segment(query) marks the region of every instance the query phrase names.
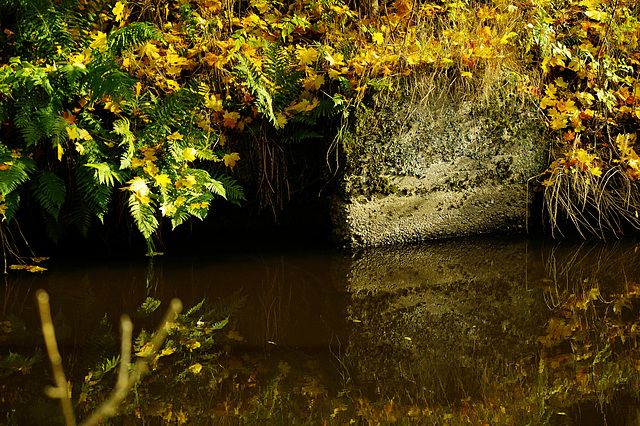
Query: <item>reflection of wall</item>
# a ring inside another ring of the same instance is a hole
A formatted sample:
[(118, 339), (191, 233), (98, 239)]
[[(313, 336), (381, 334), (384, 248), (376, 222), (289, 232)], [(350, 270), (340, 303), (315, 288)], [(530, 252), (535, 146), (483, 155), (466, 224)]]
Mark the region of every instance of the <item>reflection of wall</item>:
[(493, 238), (489, 239), (468, 239), (427, 243), (414, 246), (363, 251), (357, 255), (351, 267), (348, 286), (352, 293), (350, 312), (352, 322), (348, 354), (355, 367), (355, 379), (368, 382), (383, 394), (410, 398), (403, 401), (421, 401), (453, 402), (469, 396), (480, 397), (488, 386), (515, 373), (513, 364), (527, 353), (535, 353), (536, 341), (540, 327), (544, 325), (546, 307), (540, 291), (529, 280), (540, 280), (540, 271), (529, 271), (528, 244), (524, 239)]

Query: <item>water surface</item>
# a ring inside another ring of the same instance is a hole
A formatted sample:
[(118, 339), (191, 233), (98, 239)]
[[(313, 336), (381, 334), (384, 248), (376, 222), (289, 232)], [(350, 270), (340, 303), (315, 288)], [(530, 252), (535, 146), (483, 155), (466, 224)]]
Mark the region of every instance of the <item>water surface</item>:
[[(0, 307), (0, 424), (55, 424), (58, 405), (42, 394), (45, 386), (52, 383), (42, 346), (33, 294), (42, 287), (49, 295), (77, 416), (82, 419), (111, 392), (117, 370), (104, 371), (119, 352), (119, 318), (124, 312), (132, 317), (139, 346), (144, 343), (145, 332), (153, 331), (170, 299), (180, 297), (187, 310), (205, 299), (207, 305), (189, 315), (170, 343), (172, 348), (157, 360), (152, 371), (125, 402), (113, 424), (197, 424), (278, 423), (379, 424), (416, 421), (426, 424), (636, 424), (640, 362), (637, 351), (640, 268), (637, 242), (630, 240), (601, 241), (535, 240), (517, 236), (489, 236), (356, 251), (322, 250), (259, 251), (195, 257), (170, 256), (122, 261), (79, 260), (55, 263), (43, 274), (12, 274), (6, 277)], [(152, 302), (160, 306), (148, 315), (139, 308)], [(213, 328), (224, 318), (230, 319), (219, 331)]]

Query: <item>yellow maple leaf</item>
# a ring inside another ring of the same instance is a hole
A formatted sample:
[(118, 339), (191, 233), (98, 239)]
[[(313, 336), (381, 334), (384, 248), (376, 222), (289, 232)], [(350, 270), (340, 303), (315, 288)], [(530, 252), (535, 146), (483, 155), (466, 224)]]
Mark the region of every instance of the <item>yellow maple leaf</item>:
[(115, 114), (117, 114), (121, 112), (122, 111), (118, 103), (112, 101), (108, 101), (106, 102), (105, 103), (105, 108)]
[(233, 128), (236, 126), (237, 122), (241, 115), (237, 112), (231, 112), (225, 111), (223, 117), (223, 125), (228, 128)]
[(68, 135), (69, 139), (73, 139), (71, 140), (77, 139), (78, 135), (77, 128), (75, 127), (70, 127), (66, 126), (65, 129)]
[(584, 12), (586, 16), (590, 18), (598, 21), (602, 21), (606, 19), (608, 15), (606, 12), (593, 10), (588, 10)]
[(180, 86), (175, 80), (171, 79), (166, 79), (164, 81), (169, 91), (178, 91), (180, 88)]
[(143, 46), (141, 47), (139, 52), (140, 56), (146, 56), (153, 62), (155, 62), (160, 56), (159, 50), (157, 46), (149, 42), (148, 42)]
[(276, 122), (274, 126), (279, 129), (284, 127), (287, 123), (288, 121), (287, 116), (281, 113), (277, 113), (279, 114), (276, 117)]
[[(176, 181), (175, 185), (176, 189), (179, 189), (183, 187), (190, 188), (196, 184), (197, 183), (196, 178), (194, 175), (189, 175)], [(176, 200), (176, 204), (177, 206), (177, 202)]]
[(180, 196), (178, 197), (177, 197), (174, 203), (175, 205), (175, 207), (181, 207), (186, 202), (186, 198), (184, 196)]
[(567, 119), (561, 116), (555, 116), (552, 120), (550, 124), (551, 128), (554, 130), (559, 130), (566, 127), (567, 125)]
[(219, 112), (223, 110), (223, 100), (217, 94), (213, 94), (211, 95), (206, 97), (205, 100), (205, 107), (212, 109), (217, 112)]
[(502, 36), (500, 40), (500, 44), (504, 45), (509, 43), (512, 38), (517, 36), (517, 33), (513, 32), (511, 32)]
[(118, 1), (115, 5), (112, 11), (115, 17), (115, 20), (119, 22), (123, 19), (124, 8), (124, 4), (122, 2)]
[(79, 129), (79, 138), (83, 140), (91, 140), (93, 139), (91, 135), (87, 130), (83, 129)]
[(325, 82), (324, 77), (323, 75), (318, 75), (312, 74), (304, 81), (303, 85), (306, 90), (310, 91), (314, 90), (318, 90), (324, 83)]
[(229, 167), (234, 167), (236, 163), (236, 162), (240, 160), (240, 157), (238, 153), (234, 152), (235, 153), (230, 153), (226, 154), (223, 156), (223, 160), (226, 166)]
[(85, 150), (85, 149), (83, 145), (76, 141), (74, 145), (76, 149), (77, 152), (81, 155), (83, 155)]
[(178, 130), (170, 135), (167, 136), (167, 139), (170, 140), (183, 140), (183, 136)]
[(151, 161), (146, 161), (146, 163), (143, 168), (144, 172), (151, 176), (155, 176), (158, 172), (159, 170), (157, 166)]
[(382, 45), (384, 42), (384, 36), (381, 32), (377, 32), (372, 35), (373, 42), (379, 45)]
[(176, 348), (170, 347), (164, 349), (160, 352), (159, 357), (163, 356), (167, 356), (173, 354), (175, 351), (176, 353)]
[(172, 182), (171, 181), (170, 177), (166, 174), (162, 173), (164, 174), (158, 174), (154, 176), (155, 183), (163, 187), (168, 185)]
[(299, 48), (296, 53), (299, 60), (299, 64), (302, 66), (306, 66), (311, 64), (317, 60), (318, 56), (318, 51), (313, 48)]
[(106, 49), (107, 35), (101, 31), (97, 31), (97, 33), (90, 35), (93, 40), (91, 44), (90, 45), (91, 48), (99, 50), (100, 52), (104, 52)]
[(333, 69), (329, 69), (328, 74), (331, 79), (334, 79), (341, 75), (343, 73), (339, 70)]
[(189, 148), (185, 148), (182, 153), (183, 157), (188, 161), (194, 161), (196, 158), (196, 149), (192, 147), (187, 147)]

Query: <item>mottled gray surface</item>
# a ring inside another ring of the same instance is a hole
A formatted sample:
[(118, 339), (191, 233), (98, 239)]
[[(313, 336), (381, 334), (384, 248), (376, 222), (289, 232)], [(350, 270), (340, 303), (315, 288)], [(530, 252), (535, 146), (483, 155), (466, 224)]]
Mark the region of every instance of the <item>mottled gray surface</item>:
[(333, 214), (335, 235), (345, 245), (355, 247), (372, 246), (446, 237), (478, 234), (506, 230), (523, 230), (531, 197), (527, 187), (527, 180), (545, 169), (547, 144), (544, 139), (544, 129), (533, 105), (514, 95), (495, 94), (487, 101), (466, 101), (444, 96), (418, 96), (413, 92), (407, 91), (386, 99), (379, 98), (360, 112), (354, 130), (343, 140), (342, 147), (346, 164), (341, 184), (342, 194), (334, 200)]

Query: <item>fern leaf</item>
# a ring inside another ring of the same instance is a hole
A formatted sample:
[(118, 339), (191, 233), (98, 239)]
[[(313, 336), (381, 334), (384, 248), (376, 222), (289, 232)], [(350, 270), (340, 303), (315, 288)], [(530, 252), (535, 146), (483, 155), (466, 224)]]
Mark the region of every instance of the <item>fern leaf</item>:
[(12, 192), (5, 196), (4, 203), (5, 207), (6, 205), (6, 209), (4, 212), (4, 219), (8, 222), (13, 218), (14, 218), (18, 210), (20, 203), (20, 195), (16, 192)]
[(203, 307), (205, 300), (204, 298), (202, 301), (195, 305), (191, 308), (184, 314), (180, 315), (181, 318), (184, 319), (188, 317), (192, 314), (198, 311)]
[(230, 202), (239, 206), (241, 201), (245, 201), (245, 197), (243, 189), (236, 180), (228, 176), (220, 175), (216, 175), (211, 178), (223, 184), (225, 190), (226, 200)]
[(116, 55), (120, 55), (123, 51), (131, 49), (143, 44), (151, 40), (160, 40), (162, 36), (158, 29), (148, 22), (133, 22), (128, 25), (113, 32), (109, 35), (107, 42), (107, 47), (111, 54)]
[(185, 221), (189, 219), (190, 215), (188, 211), (187, 210), (183, 208), (179, 208), (173, 215), (171, 218), (172, 228), (173, 229), (185, 222)]
[(29, 180), (29, 175), (36, 167), (36, 163), (31, 159), (27, 157), (21, 157), (19, 158), (10, 160), (5, 160), (4, 165), (7, 166), (6, 170), (0, 170), (0, 194), (5, 196), (15, 190), (23, 183)]
[(82, 205), (86, 208), (91, 216), (96, 216), (102, 223), (104, 215), (108, 211), (108, 207), (112, 194), (112, 190), (109, 186), (100, 184), (88, 168), (82, 167), (77, 167), (75, 175), (76, 177), (76, 189), (81, 198)]
[(152, 297), (147, 297), (143, 303), (137, 308), (136, 313), (136, 318), (144, 318), (152, 313), (157, 310), (161, 303), (161, 301)]
[(227, 318), (226, 318), (211, 325), (207, 328), (211, 328), (213, 330), (219, 330), (223, 328), (228, 324), (229, 320), (228, 316)]
[(224, 187), (223, 183), (214, 179), (211, 179), (211, 180), (205, 183), (205, 187), (212, 193), (220, 196), (226, 199), (227, 198), (226, 193), (225, 187)]
[(240, 76), (247, 85), (251, 93), (255, 96), (257, 105), (260, 112), (263, 113), (270, 122), (275, 125), (277, 124), (277, 119), (273, 109), (273, 99), (262, 76), (258, 73), (252, 65), (246, 60), (244, 56), (240, 54), (236, 54), (235, 57), (239, 63), (234, 69)]
[(62, 206), (65, 201), (66, 195), (66, 187), (64, 181), (53, 172), (42, 170), (35, 177), (32, 181), (32, 190), (35, 198), (45, 212), (57, 220)]
[(155, 216), (153, 207), (151, 205), (140, 203), (133, 193), (129, 198), (129, 203), (130, 213), (138, 229), (146, 240), (149, 240), (158, 227), (158, 222)]
[(210, 305), (207, 310), (207, 314), (201, 319), (204, 321), (219, 321), (224, 319), (230, 317), (241, 309), (246, 300), (246, 296), (242, 294), (243, 289), (241, 288), (228, 297), (219, 299), (211, 304)]
[(95, 169), (95, 173), (94, 175), (102, 185), (107, 185), (113, 187), (116, 181), (120, 183), (124, 181), (123, 175), (119, 172), (115, 170), (113, 165), (108, 163), (89, 163), (84, 166)]
[(48, 238), (56, 244), (58, 243), (61, 238), (65, 235), (68, 229), (67, 225), (61, 221), (59, 221), (48, 215), (45, 219), (45, 230)]

